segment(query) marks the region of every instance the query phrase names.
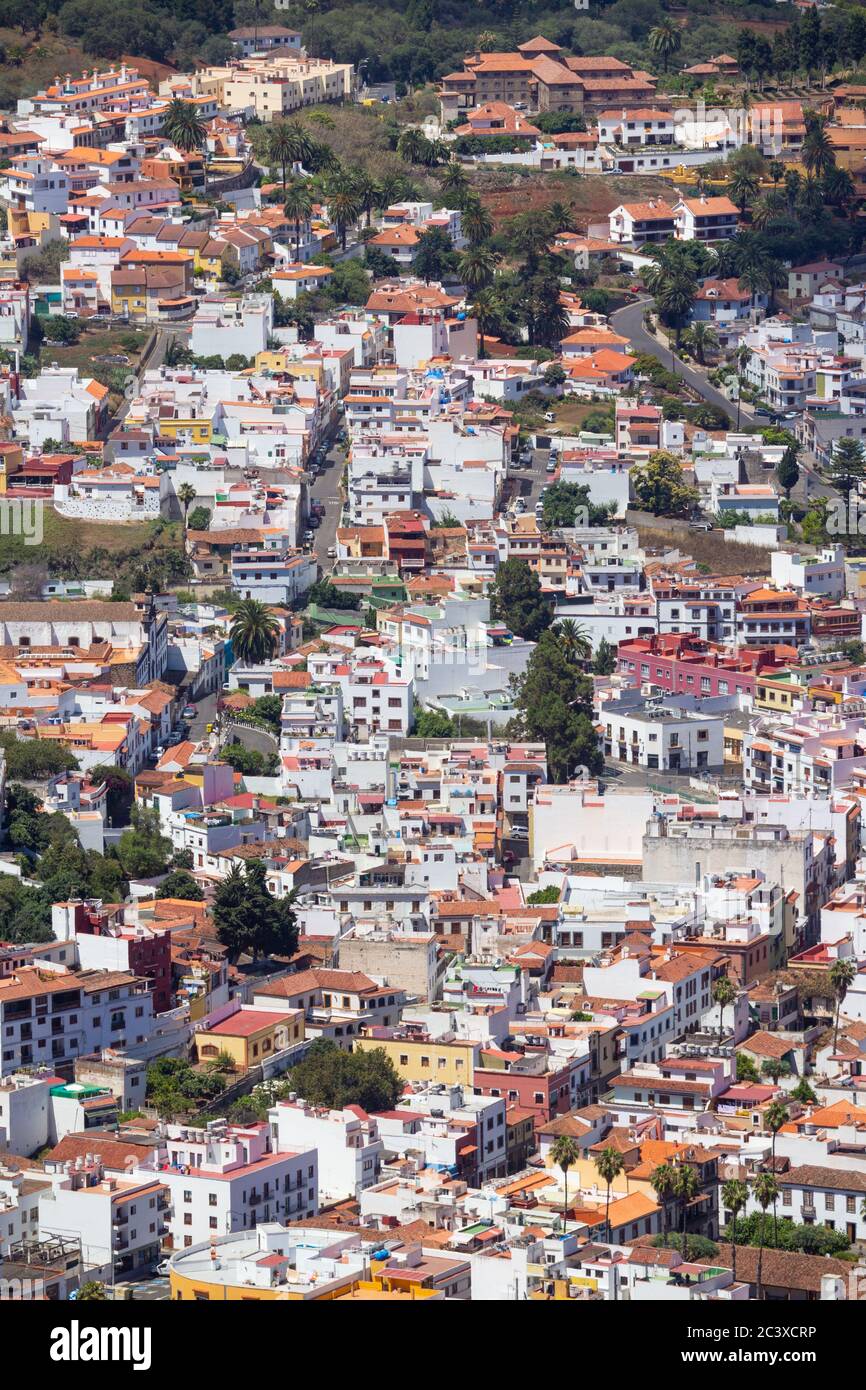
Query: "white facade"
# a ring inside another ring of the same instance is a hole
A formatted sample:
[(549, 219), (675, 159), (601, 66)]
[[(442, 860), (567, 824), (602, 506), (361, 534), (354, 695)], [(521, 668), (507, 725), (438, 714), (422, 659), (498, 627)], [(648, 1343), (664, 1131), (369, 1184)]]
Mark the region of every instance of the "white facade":
[(311, 1107), (300, 1099), (280, 1102), (268, 1113), (274, 1150), (315, 1149), (318, 1160), (318, 1196), (321, 1204), (360, 1197), (361, 1191), (379, 1181), (384, 1146), (375, 1120), (367, 1117), (355, 1107), (346, 1107), (342, 1111)]

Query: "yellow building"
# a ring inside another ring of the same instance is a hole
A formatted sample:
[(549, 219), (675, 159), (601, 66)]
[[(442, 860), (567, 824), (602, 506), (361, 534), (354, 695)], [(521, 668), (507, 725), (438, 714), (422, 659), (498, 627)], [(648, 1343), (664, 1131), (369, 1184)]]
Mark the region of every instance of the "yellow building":
[(419, 1038), (415, 1035), (378, 1036), (394, 1030), (377, 1029), (375, 1036), (365, 1035), (356, 1039), (354, 1049), (360, 1051), (383, 1050), (403, 1079), (411, 1081), (431, 1081), (472, 1086), (479, 1044), (463, 1040), (445, 1041), (441, 1039)]
[(185, 442), (194, 445), (207, 445), (211, 442), (212, 428), (212, 420), (188, 417), (182, 418), (160, 419), (160, 435), (175, 440), (181, 439)]
[(238, 1071), (244, 1073), (279, 1051), (305, 1038), (303, 1010), (295, 1010), (275, 1012), (242, 1007), (237, 1012), (206, 1029), (195, 1032), (195, 1043), (198, 1062), (213, 1060), (221, 1053), (228, 1053)]
[(782, 676), (782, 678), (757, 680), (754, 703), (756, 708), (761, 708), (777, 712), (790, 712), (802, 698), (803, 690), (798, 684)]
[(22, 467), (24, 462), (24, 452), (21, 443), (11, 442), (0, 442), (0, 495), (6, 493), (10, 477)]

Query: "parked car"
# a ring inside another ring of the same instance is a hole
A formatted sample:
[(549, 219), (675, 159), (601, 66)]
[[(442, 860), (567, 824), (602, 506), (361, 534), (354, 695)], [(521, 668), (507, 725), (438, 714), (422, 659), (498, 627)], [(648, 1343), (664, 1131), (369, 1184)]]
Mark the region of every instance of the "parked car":
[(328, 547), (327, 554), (327, 558), (331, 559), (335, 559), (337, 556), (337, 547), (333, 545)]
[(163, 745), (158, 745), (154, 751), (154, 758), (158, 761), (163, 757), (166, 751), (166, 747)]
[(188, 703), (183, 708), (181, 714), (182, 719), (186, 720), (194, 718), (198, 714), (197, 706), (192, 703)]
[(546, 473), (550, 474), (555, 472), (557, 468), (557, 463), (555, 459), (550, 459), (546, 466)]

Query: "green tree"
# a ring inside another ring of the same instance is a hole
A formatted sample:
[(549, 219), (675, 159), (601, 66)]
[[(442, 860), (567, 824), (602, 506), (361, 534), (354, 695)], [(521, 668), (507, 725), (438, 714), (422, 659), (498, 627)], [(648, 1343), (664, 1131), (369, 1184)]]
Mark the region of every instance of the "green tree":
[(456, 732), (454, 722), (441, 711), (416, 708), (413, 731), (416, 737), (427, 739), (452, 738)]
[(494, 278), (498, 257), (487, 245), (470, 246), (459, 258), (457, 269), (462, 282), (472, 294), (490, 285)]
[(196, 499), (197, 493), (195, 487), (189, 483), (182, 483), (177, 490), (177, 496), (183, 510), (184, 526), (187, 524), (187, 518), (191, 504)]
[(131, 828), (123, 832), (117, 844), (117, 857), (127, 878), (153, 878), (166, 872), (172, 851), (171, 841), (161, 834), (159, 812), (133, 806), (131, 814)]
[(552, 629), (568, 660), (577, 663), (587, 659), (591, 652), (591, 642), (585, 629), (573, 619), (567, 618), (559, 621)]
[(815, 177), (825, 177), (835, 165), (835, 154), (828, 132), (827, 118), (814, 112), (806, 112), (805, 117), (806, 133), (804, 138), (800, 157), (809, 175)]
[(546, 743), (550, 780), (562, 783), (580, 767), (594, 775), (602, 771), (603, 761), (592, 717), (592, 695), (590, 683), (577, 665), (569, 659), (553, 631), (543, 631), (522, 675), (515, 682), (516, 727), (520, 736)]
[(369, 1112), (393, 1109), (403, 1089), (404, 1082), (383, 1049), (345, 1051), (329, 1040), (316, 1039), (302, 1061), (289, 1072), (290, 1088), (310, 1104), (339, 1110), (348, 1105), (357, 1105)]
[(633, 495), (638, 506), (658, 516), (681, 516), (687, 513), (696, 502), (697, 493), (684, 482), (681, 461), (674, 455), (664, 450), (657, 450), (650, 454), (645, 464), (638, 465), (630, 471)]
[(433, 280), (441, 280), (453, 267), (456, 260), (450, 236), (440, 228), (435, 227), (430, 230), (422, 233), (419, 237), (413, 258), (413, 273), (427, 283)]
[[(764, 1113), (764, 1124), (771, 1134), (771, 1170), (775, 1173), (776, 1140), (778, 1133), (787, 1122), (789, 1118), (787, 1105), (782, 1100), (775, 1100), (769, 1105)], [(773, 1205), (773, 1234), (774, 1246), (778, 1246), (777, 1204), (775, 1199)]]
[(725, 1210), (730, 1213), (730, 1236), (732, 1248), (732, 1271), (734, 1283), (736, 1281), (736, 1253), (737, 1249), (736, 1232), (736, 1222), (740, 1212), (745, 1208), (748, 1200), (748, 1189), (745, 1183), (738, 1179), (730, 1179), (723, 1183), (721, 1191), (722, 1202)]
[(82, 1283), (75, 1294), (75, 1301), (103, 1301), (107, 1300), (107, 1296), (103, 1282), (92, 1280)]
[(668, 1201), (676, 1190), (677, 1176), (677, 1168), (669, 1162), (665, 1161), (654, 1168), (650, 1177), (650, 1181), (661, 1209), (662, 1219), (662, 1243), (666, 1245), (668, 1215)]
[(737, 993), (735, 985), (728, 975), (724, 973), (713, 983), (712, 996), (719, 1007), (719, 1046), (721, 1048), (724, 1034), (724, 1010), (735, 1002)]
[(567, 1184), (569, 1168), (577, 1163), (580, 1156), (580, 1152), (573, 1138), (567, 1135), (559, 1135), (555, 1140), (551, 1150), (551, 1156), (554, 1163), (562, 1171), (564, 1183), (563, 1220), (567, 1220), (568, 1202)]
[(250, 860), (243, 870), (235, 865), (218, 886), (213, 901), (212, 916), (219, 940), (227, 949), (230, 960), (235, 961), (243, 954), (250, 954), (254, 959), (261, 955), (291, 956), (296, 948), (298, 934), (293, 910), (289, 898), (275, 899), (268, 890), (265, 864), (260, 860)]
[(312, 159), (314, 144), (310, 134), (298, 120), (286, 121), (274, 121), (268, 134), (267, 151), (268, 158), (271, 163), (280, 166), (282, 187), (286, 187), (288, 166), (298, 164), (304, 166)]
[(665, 17), (648, 32), (648, 45), (651, 53), (662, 61), (663, 71), (667, 74), (671, 57), (680, 50), (682, 41), (680, 28), (670, 17)]
[(817, 1103), (817, 1095), (805, 1077), (800, 1080), (798, 1084), (791, 1092), (791, 1096), (802, 1104), (807, 1105), (813, 1105)]
[(847, 499), (849, 493), (858, 491), (858, 486), (866, 477), (866, 452), (861, 441), (846, 437), (836, 440), (826, 472), (830, 483)]
[(348, 228), (356, 223), (361, 213), (362, 203), (353, 180), (341, 175), (330, 182), (326, 190), (326, 197), (329, 216), (339, 237), (342, 249), (346, 250)]
[(303, 179), (294, 179), (285, 191), (284, 212), (286, 217), (292, 221), (294, 228), (294, 252), (296, 263), (300, 258), (300, 244), (301, 226), (308, 221), (312, 214), (313, 208), (313, 197), (311, 187), (308, 181)]
[(696, 1170), (686, 1163), (680, 1163), (678, 1167), (675, 1191), (681, 1203), (681, 1249), (684, 1262), (688, 1262), (688, 1233), (687, 1229), (689, 1208), (690, 1204), (698, 1193), (700, 1185)]
[(470, 245), (475, 246), (481, 245), (489, 239), (493, 232), (493, 221), (488, 211), (478, 199), (465, 202), (461, 217), (461, 224), (463, 233)]
[(483, 359), (486, 355), (485, 338), (491, 335), (497, 335), (500, 331), (502, 323), (502, 308), (499, 300), (493, 290), (488, 288), (480, 290), (474, 295), (470, 312), (476, 320), (479, 338), (479, 357)]
[(203, 901), (205, 896), (203, 891), (191, 874), (184, 869), (175, 869), (165, 876), (160, 884), (157, 893), (157, 899), (178, 899), (192, 901)]
[(761, 1209), (761, 1217), (759, 1250), (757, 1270), (756, 1292), (757, 1300), (761, 1301), (763, 1297), (763, 1256), (766, 1240), (766, 1217), (767, 1209), (777, 1201), (779, 1192), (778, 1182), (772, 1173), (761, 1171), (756, 1176), (753, 1183), (753, 1195)]
[(199, 108), (195, 103), (177, 98), (173, 98), (165, 109), (162, 126), (164, 135), (183, 152), (191, 152), (201, 149), (206, 135), (206, 128), (200, 117)]
[(279, 645), (279, 623), (267, 605), (257, 600), (245, 599), (240, 602), (234, 613), (230, 629), (230, 638), (235, 659), (246, 664), (257, 664), (272, 658)]
[(709, 323), (699, 320), (694, 323), (689, 331), (689, 344), (694, 352), (696, 361), (700, 365), (705, 365), (707, 352), (715, 349), (719, 342), (717, 334)]
[(602, 636), (596, 648), (590, 668), (593, 674), (604, 676), (613, 674), (617, 666), (616, 649)]
[(758, 175), (745, 168), (737, 168), (733, 172), (727, 188), (728, 195), (742, 215), (756, 199), (760, 192), (760, 180)]
[(835, 1003), (834, 1014), (833, 1049), (837, 1049), (840, 1010), (849, 989), (857, 974), (857, 966), (851, 958), (840, 958), (835, 961), (829, 972), (829, 979)]
[(597, 1173), (606, 1186), (605, 1220), (606, 1240), (611, 1244), (612, 1238), (609, 1213), (610, 1207), (611, 1185), (624, 1170), (625, 1165), (623, 1157), (619, 1150), (608, 1144), (594, 1160)]
[(790, 498), (791, 492), (798, 482), (800, 474), (796, 447), (788, 446), (779, 462), (776, 472), (779, 485), (785, 493), (786, 497)]
[(188, 529), (192, 532), (199, 532), (208, 530), (210, 525), (211, 517), (211, 509), (202, 506), (192, 508), (187, 521)]
[(491, 617), (505, 623), (512, 632), (524, 639), (534, 641), (550, 626), (553, 610), (553, 602), (543, 595), (539, 579), (524, 559), (514, 557), (499, 566), (489, 591)]

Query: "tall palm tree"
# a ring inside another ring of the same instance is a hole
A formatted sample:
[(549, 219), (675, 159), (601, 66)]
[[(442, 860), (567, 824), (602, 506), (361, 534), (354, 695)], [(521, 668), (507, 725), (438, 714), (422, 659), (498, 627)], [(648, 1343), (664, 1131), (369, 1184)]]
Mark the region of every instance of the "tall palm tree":
[(650, 1181), (660, 1205), (662, 1216), (662, 1244), (667, 1245), (668, 1198), (675, 1192), (678, 1174), (676, 1166), (668, 1162), (663, 1162), (655, 1167), (650, 1177)]
[(850, 171), (835, 165), (823, 176), (822, 187), (827, 201), (835, 207), (842, 213), (849, 213), (856, 199), (856, 191), (854, 181)]
[(743, 377), (752, 355), (751, 349), (745, 344), (741, 344), (734, 354), (737, 368), (737, 379), (738, 383), (736, 427), (739, 431), (740, 421), (740, 414), (742, 397)]
[(840, 1010), (848, 991), (857, 974), (857, 968), (855, 962), (849, 959), (837, 959), (828, 973), (835, 1001), (833, 1043), (834, 1052), (837, 1046)]
[(611, 1242), (611, 1233), (609, 1216), (611, 1185), (624, 1170), (624, 1160), (622, 1154), (614, 1147), (609, 1145), (604, 1148), (595, 1160), (595, 1165), (598, 1175), (606, 1184), (605, 1224), (607, 1242)]
[(295, 249), (295, 260), (300, 261), (300, 244), (301, 224), (307, 222), (312, 214), (314, 201), (310, 184), (304, 179), (295, 179), (285, 191), (284, 214), (294, 225)]
[[(764, 1114), (764, 1124), (771, 1134), (771, 1160), (772, 1170), (775, 1174), (776, 1137), (782, 1126), (788, 1122), (788, 1107), (782, 1100), (775, 1100), (767, 1108)], [(778, 1247), (777, 1202), (773, 1201), (773, 1231), (774, 1245)]]
[(379, 205), (380, 192), (377, 183), (363, 170), (358, 173), (355, 182), (355, 187), (361, 210), (366, 216), (366, 227), (371, 227), (372, 210)]
[(766, 1234), (766, 1213), (768, 1208), (776, 1202), (779, 1192), (778, 1182), (772, 1173), (761, 1171), (756, 1176), (753, 1183), (753, 1195), (761, 1209), (761, 1218), (757, 1272), (756, 1300), (761, 1301), (763, 1294), (763, 1257)]
[(585, 660), (591, 655), (592, 647), (591, 640), (585, 628), (573, 619), (565, 618), (555, 625), (554, 631), (560, 646), (567, 657), (574, 661)]
[(801, 160), (809, 175), (820, 177), (826, 175), (835, 164), (835, 153), (827, 129), (827, 118), (814, 112), (806, 112), (805, 117), (806, 132), (801, 151)]
[(664, 321), (674, 327), (674, 344), (678, 347), (683, 327), (691, 312), (697, 288), (697, 281), (693, 273), (684, 268), (676, 271), (662, 273), (653, 292), (657, 308)]
[(675, 1190), (682, 1204), (681, 1221), (681, 1250), (683, 1261), (688, 1262), (688, 1238), (687, 1225), (689, 1204), (698, 1193), (700, 1186), (698, 1176), (694, 1169), (688, 1163), (680, 1163), (678, 1169)]
[(461, 217), (462, 232), (469, 242), (471, 246), (475, 246), (489, 239), (493, 231), (493, 222), (489, 213), (482, 203), (477, 199), (465, 204)]
[(547, 210), (554, 233), (573, 232), (576, 228), (575, 218), (570, 207), (560, 201), (554, 201)]
[(458, 263), (458, 272), (463, 283), (470, 292), (475, 292), (488, 286), (493, 281), (497, 264), (500, 258), (497, 254), (484, 245), (470, 246), (461, 256)]
[(200, 116), (199, 107), (193, 102), (174, 97), (165, 109), (162, 128), (165, 135), (182, 151), (191, 152), (201, 148), (206, 136), (206, 127)]
[(567, 1190), (567, 1177), (569, 1168), (577, 1163), (580, 1156), (578, 1147), (573, 1138), (567, 1135), (559, 1135), (552, 1146), (551, 1154), (553, 1161), (563, 1172), (564, 1186), (563, 1221), (567, 1218), (568, 1203)]
[(274, 122), (269, 133), (268, 142), (268, 157), (271, 162), (280, 166), (282, 175), (282, 186), (286, 187), (287, 171), (288, 166), (297, 164), (304, 165), (313, 157), (314, 141), (305, 128), (298, 120)]
[(493, 290), (489, 288), (485, 288), (478, 291), (474, 296), (469, 310), (477, 323), (479, 339), (479, 357), (483, 359), (486, 355), (485, 348), (485, 336), (498, 334), (501, 326), (502, 316), (502, 309), (499, 301)]
[(400, 136), (397, 145), (398, 154), (408, 163), (417, 164), (423, 163), (429, 142), (419, 127), (411, 127)]
[(469, 187), (469, 183), (466, 172), (457, 159), (451, 159), (445, 167), (441, 179), (441, 191), (460, 203)]
[(182, 506), (183, 510), (184, 526), (186, 524), (189, 508), (198, 495), (195, 488), (191, 483), (183, 483), (177, 490), (177, 497)]
[(348, 227), (357, 222), (361, 212), (361, 203), (353, 181), (346, 176), (340, 176), (330, 182), (326, 195), (329, 217), (339, 236), (342, 249), (346, 249)]
[(729, 976), (725, 974), (720, 976), (713, 985), (712, 994), (713, 999), (719, 1006), (719, 1046), (721, 1047), (724, 1035), (723, 1024), (724, 1010), (735, 1002), (737, 991)]
[(757, 175), (747, 168), (737, 166), (727, 186), (727, 194), (735, 204), (742, 215), (757, 197), (760, 191), (760, 181)]
[(690, 330), (690, 343), (695, 355), (696, 362), (701, 366), (705, 365), (707, 352), (712, 350), (718, 346), (718, 336), (710, 324), (704, 321), (699, 320), (694, 322)]
[(680, 30), (670, 18), (664, 18), (648, 32), (648, 46), (653, 55), (661, 59), (665, 75), (668, 71), (670, 59), (680, 49), (682, 41)]
[(721, 1194), (724, 1207), (731, 1215), (730, 1236), (732, 1248), (733, 1278), (736, 1282), (736, 1222), (740, 1213), (746, 1205), (748, 1198), (748, 1190), (746, 1184), (738, 1179), (732, 1179), (727, 1181), (722, 1185)]
[(252, 598), (240, 601), (233, 616), (230, 631), (233, 654), (237, 660), (250, 664), (256, 664), (272, 658), (277, 648), (279, 639), (279, 624), (268, 605)]

